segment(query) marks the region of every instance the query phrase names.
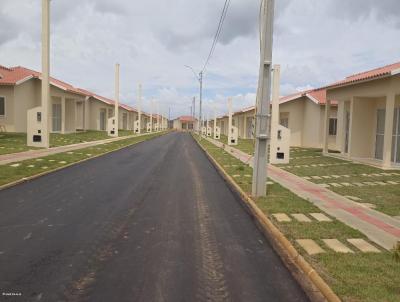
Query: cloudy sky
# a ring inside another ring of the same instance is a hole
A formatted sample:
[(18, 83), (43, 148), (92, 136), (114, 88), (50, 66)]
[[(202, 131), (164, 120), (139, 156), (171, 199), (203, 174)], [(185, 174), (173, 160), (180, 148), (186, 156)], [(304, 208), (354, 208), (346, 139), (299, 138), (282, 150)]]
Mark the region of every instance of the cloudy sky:
[[(141, 82), (144, 88), (144, 108), (149, 110), (150, 99), (155, 98), (165, 113), (170, 106), (172, 117), (183, 114), (189, 114), (192, 97), (198, 94), (198, 84), (191, 71), (183, 66), (189, 64), (197, 70), (201, 69), (208, 54), (218, 23), (224, 0), (52, 0), (52, 47), (51, 51), (52, 61), (51, 71), (53, 76), (79, 87), (87, 89), (108, 97), (113, 97), (114, 63), (121, 63), (121, 97), (125, 103), (136, 106), (136, 85)], [(400, 61), (400, 0), (276, 0), (274, 46), (274, 63), (282, 65), (281, 95), (285, 95), (299, 90), (323, 85), (357, 72)], [(220, 41), (206, 73), (204, 85), (205, 92), (204, 109), (212, 115), (214, 107), (218, 113), (225, 113), (227, 97), (233, 96), (236, 109), (254, 104), (258, 78), (259, 56), (258, 17), (260, 0), (232, 0)], [(7, 66), (21, 65), (40, 71), (41, 0), (0, 0), (0, 64)]]

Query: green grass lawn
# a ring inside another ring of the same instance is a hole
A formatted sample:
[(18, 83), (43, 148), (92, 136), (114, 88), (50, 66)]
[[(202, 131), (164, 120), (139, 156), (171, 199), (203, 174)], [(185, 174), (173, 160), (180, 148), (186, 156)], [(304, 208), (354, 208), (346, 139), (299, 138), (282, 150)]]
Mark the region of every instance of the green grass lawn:
[[(91, 130), (79, 132), (66, 134), (52, 133), (50, 135), (50, 146), (55, 147), (76, 144), (93, 141), (102, 140), (110, 138), (106, 131), (94, 131)], [(26, 133), (0, 133), (0, 155), (5, 154), (16, 153), (30, 150), (34, 150), (38, 148), (26, 147), (26, 139), (27, 141)], [(133, 131), (125, 130), (119, 130), (119, 137), (133, 135)]]
[[(356, 163), (327, 156), (323, 156), (321, 149), (305, 148), (296, 147), (291, 149), (290, 153), (291, 159), (289, 165), (277, 165), (291, 173), (303, 177), (319, 176), (323, 179), (308, 179), (316, 184), (342, 183), (384, 182), (392, 181), (400, 182), (400, 171), (387, 171), (371, 166)], [(329, 189), (343, 196), (351, 196), (359, 198), (361, 203), (366, 203), (373, 204), (377, 210), (391, 216), (400, 216), (400, 185), (392, 184), (388, 184), (384, 186), (377, 185), (375, 186), (364, 186), (360, 187), (356, 186), (329, 187)], [(248, 140), (239, 139), (239, 143), (236, 148), (252, 155), (254, 151), (253, 140)], [(345, 177), (327, 179), (321, 177), (330, 175), (345, 176)], [(371, 174), (380, 174), (385, 172), (392, 173), (398, 173), (399, 175), (381, 175), (371, 176)], [(222, 140), (227, 140), (226, 135)], [(320, 165), (328, 165), (326, 166), (318, 166)]]
[(0, 133), (0, 155), (20, 152), (38, 149), (31, 147), (27, 147), (26, 138), (26, 134), (24, 133)]
[[(238, 145), (234, 147), (248, 154), (254, 155), (254, 140), (252, 139), (239, 139), (238, 141)], [(221, 135), (221, 142), (227, 144), (228, 140), (228, 137), (224, 135)]]
[(27, 160), (15, 163), (0, 166), (0, 186), (31, 176), (56, 169), (76, 162), (112, 151), (150, 139), (164, 134), (165, 132), (130, 138), (97, 146), (90, 147), (69, 152), (65, 152), (36, 159)]
[[(301, 213), (305, 214), (322, 212), (309, 202), (299, 197), (278, 184), (268, 185), (268, 193), (266, 198), (259, 198), (256, 202), (260, 208), (288, 238), (298, 250), (313, 266), (338, 295), (345, 301), (364, 301), (368, 302), (385, 301), (399, 301), (400, 293), (400, 264), (393, 261), (391, 252), (382, 251), (378, 254), (356, 252), (354, 247), (355, 254), (344, 254), (336, 253), (325, 247), (326, 253), (313, 256), (307, 255), (301, 247), (297, 245), (295, 239), (314, 239), (320, 246), (324, 247), (323, 239), (337, 238), (344, 244), (348, 238), (362, 238), (369, 241), (364, 235), (331, 217), (334, 222), (321, 222), (301, 223), (294, 220), (288, 223), (278, 223), (271, 215), (275, 213), (284, 213), (288, 214)], [(251, 192), (252, 174), (252, 169), (241, 162), (223, 150), (204, 140), (200, 142), (236, 182), (247, 192)]]

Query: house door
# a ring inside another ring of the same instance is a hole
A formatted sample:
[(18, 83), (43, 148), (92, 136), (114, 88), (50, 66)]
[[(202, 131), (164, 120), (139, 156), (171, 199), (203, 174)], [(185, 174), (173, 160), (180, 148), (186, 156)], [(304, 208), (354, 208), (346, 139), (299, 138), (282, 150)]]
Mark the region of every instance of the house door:
[(377, 121), (376, 136), (375, 157), (377, 159), (383, 160), (383, 148), (384, 144), (385, 124), (385, 109), (378, 109), (377, 112)]
[(247, 132), (246, 134), (246, 138), (253, 138), (253, 119), (252, 117), (248, 117), (246, 121), (246, 128)]
[(100, 130), (102, 131), (106, 131), (106, 111), (105, 109), (101, 109), (100, 112)]
[(61, 132), (62, 117), (61, 110), (61, 104), (53, 104), (52, 107), (52, 131), (55, 132)]
[(123, 113), (123, 129), (126, 130), (127, 130), (127, 126), (128, 122), (127, 120), (128, 118), (127, 113)]
[(392, 162), (400, 164), (400, 106), (399, 108), (395, 108), (394, 116), (393, 133), (392, 152)]
[(349, 151), (349, 144), (350, 126), (350, 112), (347, 111), (346, 113), (345, 130), (345, 153), (348, 153)]
[(83, 130), (84, 128), (84, 107), (83, 102), (77, 102), (76, 105), (76, 129)]

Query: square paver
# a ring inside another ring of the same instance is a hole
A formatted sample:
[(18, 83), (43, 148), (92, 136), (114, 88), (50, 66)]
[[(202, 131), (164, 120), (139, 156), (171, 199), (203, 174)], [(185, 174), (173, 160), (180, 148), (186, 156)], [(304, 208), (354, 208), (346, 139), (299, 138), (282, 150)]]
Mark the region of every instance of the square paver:
[(363, 239), (347, 239), (347, 241), (353, 245), (358, 249), (361, 251), (366, 253), (369, 252), (379, 253), (380, 251), (375, 247)]
[(357, 198), (359, 197), (349, 196), (344, 196), (347, 198), (354, 201), (360, 201), (363, 199)]
[(318, 221), (321, 222), (331, 222), (332, 220), (332, 219), (325, 215), (326, 214), (320, 213), (310, 213), (310, 215)]
[(330, 183), (331, 186), (336, 187), (342, 187), (342, 185), (338, 183)]
[(300, 214), (291, 214), (291, 216), (292, 216), (299, 222), (311, 222), (312, 220), (310, 218), (303, 214), (299, 213)]
[(352, 186), (352, 184), (348, 183), (339, 183), (343, 186), (348, 187)]
[(343, 243), (336, 239), (323, 239), (323, 241), (329, 248), (338, 253), (354, 253), (351, 249), (344, 245)]
[(297, 239), (296, 241), (309, 255), (313, 255), (322, 253), (326, 252), (313, 240), (309, 239)]
[(272, 214), (272, 217), (273, 215), (275, 219), (279, 222), (291, 222), (291, 219), (287, 214), (283, 213), (275, 213), (277, 214)]

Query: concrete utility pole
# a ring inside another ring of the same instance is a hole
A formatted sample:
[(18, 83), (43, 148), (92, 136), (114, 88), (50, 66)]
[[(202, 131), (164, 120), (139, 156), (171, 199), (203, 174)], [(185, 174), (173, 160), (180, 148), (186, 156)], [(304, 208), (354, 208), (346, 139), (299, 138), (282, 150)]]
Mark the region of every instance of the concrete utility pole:
[(150, 121), (150, 133), (153, 132), (153, 111), (154, 101), (152, 98), (151, 102), (151, 106)]
[(42, 97), (41, 101), (42, 113), (42, 139), (44, 148), (50, 148), (50, 123), (51, 119), (50, 117), (51, 109), (50, 86), (50, 0), (42, 0), (42, 80), (41, 85)]
[(138, 134), (142, 133), (141, 132), (141, 106), (142, 90), (142, 84), (139, 83), (138, 86), (138, 97), (137, 95), (138, 101)]
[(262, 0), (261, 29), (261, 46), (260, 67), (258, 88), (256, 110), (256, 124), (255, 139), (256, 137), (255, 153), (253, 163), (253, 170), (252, 193), (253, 197), (259, 197), (266, 196), (267, 164), (267, 149), (269, 141), (269, 114), (270, 106), (269, 102), (271, 93), (271, 79), (272, 57), (273, 31), (274, 9), (275, 0)]
[[(200, 93), (199, 110), (200, 112), (199, 113), (200, 119), (202, 116), (202, 102), (203, 86), (203, 72), (202, 70), (199, 74), (200, 89)], [(200, 138), (201, 140), (201, 135)]]
[(196, 116), (196, 99), (197, 98), (193, 97), (192, 105), (193, 109), (193, 113), (192, 117), (195, 118)]
[(118, 137), (119, 123), (119, 112), (120, 92), (120, 64), (117, 63), (115, 67), (115, 116), (115, 136)]

